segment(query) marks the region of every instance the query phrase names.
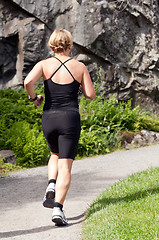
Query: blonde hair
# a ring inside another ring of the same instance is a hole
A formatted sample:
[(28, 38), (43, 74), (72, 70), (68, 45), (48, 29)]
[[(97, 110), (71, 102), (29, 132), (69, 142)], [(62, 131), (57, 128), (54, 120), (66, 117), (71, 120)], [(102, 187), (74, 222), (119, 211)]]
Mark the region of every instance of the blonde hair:
[(68, 31), (64, 29), (55, 29), (53, 33), (51, 35), (48, 43), (51, 49), (55, 52), (61, 52), (66, 51), (68, 47), (72, 45), (73, 42), (71, 33)]

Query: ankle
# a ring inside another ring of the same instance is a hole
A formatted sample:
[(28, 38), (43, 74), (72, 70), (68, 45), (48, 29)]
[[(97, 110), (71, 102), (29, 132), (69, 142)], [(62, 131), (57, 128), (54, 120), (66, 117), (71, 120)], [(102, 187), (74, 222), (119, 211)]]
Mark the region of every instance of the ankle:
[(49, 179), (48, 184), (52, 183), (56, 184), (56, 180), (54, 179)]
[(55, 202), (54, 205), (54, 207), (58, 207), (62, 210), (63, 209), (63, 205), (57, 202)]

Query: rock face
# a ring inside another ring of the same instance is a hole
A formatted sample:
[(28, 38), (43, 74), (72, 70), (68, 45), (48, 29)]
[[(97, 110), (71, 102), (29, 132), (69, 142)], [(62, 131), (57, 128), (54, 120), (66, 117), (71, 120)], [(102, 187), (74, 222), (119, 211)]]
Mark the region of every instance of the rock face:
[(74, 44), (71, 55), (86, 64), (93, 80), (100, 79), (101, 83), (101, 89), (106, 97), (116, 93), (119, 100), (124, 100), (133, 99), (133, 106), (140, 105), (141, 107), (159, 112), (159, 45), (159, 2), (156, 0), (97, 0), (96, 1), (82, 0), (59, 1), (51, 0), (44, 1), (40, 0), (1, 0), (0, 5), (0, 72), (0, 88), (19, 86), (23, 86), (23, 81), (26, 75), (35, 64), (39, 60), (49, 57), (51, 53), (47, 45), (48, 39), (52, 31), (56, 28), (66, 28), (73, 34)]

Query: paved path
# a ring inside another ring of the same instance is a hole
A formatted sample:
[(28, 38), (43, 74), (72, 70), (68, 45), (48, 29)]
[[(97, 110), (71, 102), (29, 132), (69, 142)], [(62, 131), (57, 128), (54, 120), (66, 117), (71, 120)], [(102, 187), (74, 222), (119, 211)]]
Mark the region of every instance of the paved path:
[(70, 223), (68, 227), (55, 227), (51, 220), (52, 210), (44, 208), (42, 205), (42, 200), (47, 182), (47, 167), (41, 167), (18, 172), (4, 178), (0, 178), (0, 239), (17, 240), (81, 240), (81, 227), (85, 212), (91, 203), (105, 188), (126, 177), (131, 174), (144, 170), (151, 167), (159, 167), (159, 145), (152, 146), (136, 149), (124, 151), (119, 151), (106, 155), (75, 161), (72, 170), (72, 183), (64, 206), (67, 219)]

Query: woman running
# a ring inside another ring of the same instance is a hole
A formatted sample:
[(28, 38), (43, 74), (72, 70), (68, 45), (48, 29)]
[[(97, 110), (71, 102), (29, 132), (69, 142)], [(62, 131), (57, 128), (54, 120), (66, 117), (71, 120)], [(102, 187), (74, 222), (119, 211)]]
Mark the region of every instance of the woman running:
[(43, 201), (43, 207), (53, 208), (52, 221), (59, 226), (68, 224), (63, 211), (63, 205), (71, 180), (71, 170), (73, 161), (76, 155), (77, 147), (80, 135), (81, 128), (78, 101), (78, 94), (79, 88), (81, 88), (86, 98), (94, 99), (96, 95), (90, 76), (86, 67), (84, 64), (74, 59), (69, 57), (71, 46), (73, 42), (71, 33), (64, 29), (56, 29), (49, 38), (49, 45), (54, 53), (54, 57), (43, 60), (37, 63), (25, 79), (24, 84), (26, 90), (35, 106), (40, 106), (44, 97), (40, 95), (36, 96), (34, 85), (42, 76), (44, 81), (45, 101), (42, 118), (42, 129), (51, 153), (50, 159), (48, 163), (48, 184)]

